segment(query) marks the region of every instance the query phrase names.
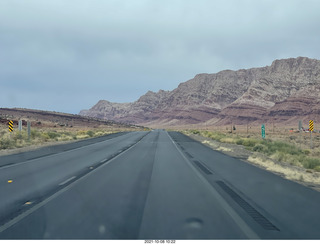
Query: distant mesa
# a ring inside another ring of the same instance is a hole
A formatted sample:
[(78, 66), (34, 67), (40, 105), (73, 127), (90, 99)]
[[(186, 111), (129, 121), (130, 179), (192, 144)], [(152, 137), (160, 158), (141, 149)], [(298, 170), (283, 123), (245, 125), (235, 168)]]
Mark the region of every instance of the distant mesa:
[(235, 71), (226, 70), (213, 74), (198, 74), (192, 79), (182, 83), (175, 89), (171, 91), (160, 90), (156, 92), (149, 91), (135, 102), (129, 103), (113, 103), (102, 99), (90, 109), (81, 111), (80, 115), (140, 125), (165, 127), (206, 123), (211, 125), (259, 123), (271, 121), (281, 123), (293, 122), (297, 119), (304, 120), (312, 118), (319, 121), (320, 117), (320, 60), (303, 57), (274, 60), (271, 65), (259, 68), (243, 69)]

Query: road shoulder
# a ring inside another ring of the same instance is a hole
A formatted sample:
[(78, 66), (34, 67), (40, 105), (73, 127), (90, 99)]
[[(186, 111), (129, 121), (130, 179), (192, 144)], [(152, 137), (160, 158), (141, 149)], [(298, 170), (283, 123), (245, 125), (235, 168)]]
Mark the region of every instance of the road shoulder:
[(318, 191), (320, 191), (320, 172), (312, 172), (312, 171), (285, 163), (277, 161), (263, 154), (257, 152), (253, 152), (246, 149), (241, 145), (232, 144), (219, 142), (203, 136), (189, 133), (184, 133), (184, 134), (197, 141), (213, 149), (214, 150), (219, 151), (225, 154), (241, 160), (254, 165), (258, 167), (271, 172), (284, 178), (298, 183)]

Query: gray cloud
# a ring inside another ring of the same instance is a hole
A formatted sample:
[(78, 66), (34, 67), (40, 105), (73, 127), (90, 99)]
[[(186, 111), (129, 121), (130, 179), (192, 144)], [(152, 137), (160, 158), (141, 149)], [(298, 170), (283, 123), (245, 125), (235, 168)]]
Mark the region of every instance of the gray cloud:
[(320, 59), (320, 50), (318, 46), (320, 34), (319, 29), (320, 17), (319, 13), (320, 1), (302, 0), (279, 1), (275, 0), (253, 1), (246, 0), (212, 1), (201, 0), (193, 1), (168, 0), (164, 1), (84, 0), (54, 1), (32, 0), (27, 1), (9, 0), (1, 0), (0, 8), (0, 107), (26, 107), (76, 113), (95, 104), (100, 99), (121, 102), (134, 101), (148, 90), (173, 89), (181, 82), (188, 80), (198, 73), (213, 73), (225, 69), (238, 69), (269, 65), (275, 59), (302, 56)]

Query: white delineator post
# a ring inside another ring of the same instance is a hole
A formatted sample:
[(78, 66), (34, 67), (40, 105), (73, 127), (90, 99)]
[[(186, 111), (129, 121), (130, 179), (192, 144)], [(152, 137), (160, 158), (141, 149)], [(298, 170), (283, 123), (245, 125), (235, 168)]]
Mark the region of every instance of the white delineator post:
[(18, 123), (18, 127), (19, 131), (22, 131), (22, 120), (19, 120)]
[(29, 120), (27, 123), (27, 130), (28, 136), (28, 140), (30, 140), (31, 130), (31, 123)]

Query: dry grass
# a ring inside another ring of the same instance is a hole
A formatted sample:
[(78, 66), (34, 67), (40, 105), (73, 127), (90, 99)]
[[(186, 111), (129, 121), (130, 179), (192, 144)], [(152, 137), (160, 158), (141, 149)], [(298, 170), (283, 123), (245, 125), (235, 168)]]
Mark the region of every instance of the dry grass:
[(27, 133), (25, 126), (20, 133), (15, 127), (13, 132), (9, 132), (7, 126), (2, 124), (0, 127), (0, 150), (8, 152), (12, 149), (20, 148), (24, 148), (32, 146), (42, 146), (71, 141), (75, 140), (79, 140), (88, 138), (101, 136), (122, 131), (130, 130), (127, 128), (113, 128), (109, 126), (99, 126), (98, 128), (80, 127), (65, 127), (61, 128), (43, 127), (37, 127), (31, 128), (31, 134), (29, 139)]
[(217, 148), (217, 150), (222, 151), (229, 152), (227, 151), (232, 151), (232, 149), (225, 147), (221, 146)]
[[(319, 147), (318, 142), (314, 143), (315, 147), (311, 149), (306, 145), (301, 146), (296, 141), (300, 138), (292, 137), (293, 132), (285, 131), (283, 133), (273, 134), (268, 134), (268, 139), (262, 139), (260, 133), (260, 132), (243, 133), (243, 132), (232, 133), (223, 131), (191, 130), (186, 130), (182, 132), (203, 143), (208, 145), (215, 150), (221, 151), (231, 156), (238, 157), (251, 163), (282, 176), (285, 178), (301, 183), (308, 186), (312, 185), (315, 189), (320, 190), (320, 168)], [(315, 138), (318, 138), (319, 134), (315, 134)]]
[(213, 130), (188, 130), (188, 133), (196, 134), (224, 143), (242, 145), (249, 150), (262, 153), (275, 160), (293, 165), (315, 170), (316, 171), (320, 171), (320, 133), (312, 133), (313, 149), (310, 148), (310, 133), (300, 132), (284, 128), (277, 127), (273, 132), (266, 132), (266, 138), (262, 140), (260, 129), (259, 127), (249, 128), (247, 132), (247, 126), (236, 126), (236, 131), (231, 131), (229, 127), (217, 127)]
[[(277, 141), (287, 143), (294, 146), (299, 149), (303, 150), (307, 150), (310, 152), (310, 156), (320, 157), (320, 133), (312, 133), (312, 142), (313, 146), (312, 151), (310, 145), (310, 133), (302, 132), (297, 131), (297, 128), (292, 126), (283, 126), (270, 124), (266, 124), (266, 140)], [(231, 133), (231, 128), (228, 126), (212, 127), (209, 131), (219, 132), (228, 135), (228, 137), (235, 138), (238, 136), (242, 138), (248, 138), (260, 140), (261, 139), (261, 129), (260, 125), (251, 126), (241, 125), (236, 125), (236, 130)]]
[(315, 172), (313, 173), (309, 171), (301, 170), (301, 168), (295, 167), (287, 167), (284, 165), (278, 164), (271, 160), (266, 159), (254, 154), (248, 158), (248, 161), (259, 166), (261, 166), (267, 170), (282, 175), (289, 180), (298, 181), (310, 184), (315, 184), (320, 185), (320, 174)]

